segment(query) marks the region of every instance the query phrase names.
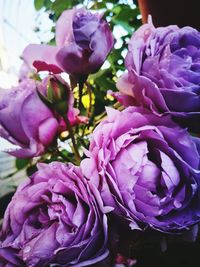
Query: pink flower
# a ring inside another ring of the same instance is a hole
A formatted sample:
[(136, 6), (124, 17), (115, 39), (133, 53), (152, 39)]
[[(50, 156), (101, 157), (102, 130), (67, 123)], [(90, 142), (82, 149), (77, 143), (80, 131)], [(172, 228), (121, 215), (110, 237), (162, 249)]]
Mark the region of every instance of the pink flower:
[(59, 127), (59, 123), (53, 112), (42, 102), (38, 95), (36, 91), (36, 85), (34, 81), (29, 79), (26, 79), (17, 86), (3, 92), (3, 96), (0, 102), (0, 136), (8, 140), (19, 147), (14, 150), (10, 151), (9, 153), (17, 157), (22, 158), (38, 156), (42, 154), (45, 150), (53, 141), (56, 136)]

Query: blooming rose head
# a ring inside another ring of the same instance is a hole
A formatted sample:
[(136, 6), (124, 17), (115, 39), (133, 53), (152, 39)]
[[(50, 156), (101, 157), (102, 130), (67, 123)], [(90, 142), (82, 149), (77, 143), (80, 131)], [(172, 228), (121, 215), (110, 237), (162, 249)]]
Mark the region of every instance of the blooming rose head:
[(88, 266), (104, 259), (109, 254), (106, 247), (107, 237), (107, 224), (106, 215), (101, 213), (98, 205), (83, 176), (79, 167), (76, 167), (71, 164), (65, 164), (57, 162), (48, 164), (38, 164), (39, 170), (28, 180), (19, 187), (8, 207), (5, 215), (0, 238), (0, 259), (4, 266), (36, 266), (40, 267), (49, 266), (74, 266), (78, 267), (83, 266)]
[(104, 121), (100, 123), (94, 131), (89, 150), (87, 155), (89, 158), (84, 160), (81, 167), (85, 175), (95, 187), (97, 192), (99, 191), (105, 205), (115, 208), (112, 212), (122, 220), (126, 220), (132, 229), (144, 229), (148, 226), (157, 230), (169, 233), (178, 233), (200, 221), (200, 212), (199, 187), (200, 171), (199, 140), (194, 139), (188, 134), (186, 130), (181, 128), (171, 121), (168, 116), (159, 117), (141, 108), (130, 107), (121, 112), (112, 109), (108, 109), (108, 118)]
[(8, 152), (17, 157), (21, 157), (21, 158), (37, 156), (42, 154), (47, 146), (51, 144), (55, 137), (58, 130), (59, 123), (52, 112), (40, 99), (36, 91), (36, 85), (34, 81), (29, 79), (26, 79), (20, 83), (17, 87), (14, 87), (9, 90), (2, 90), (1, 92), (3, 95), (0, 100), (0, 136), (8, 140), (19, 147), (14, 150)]
[(122, 97), (122, 95), (130, 95), (138, 105), (142, 105), (149, 109), (154, 113), (170, 113), (177, 122), (195, 132), (200, 131), (200, 56), (200, 33), (196, 30), (190, 27), (179, 28), (176, 26), (172, 26), (155, 28), (151, 23), (142, 26), (134, 33), (130, 41), (125, 63), (128, 73), (124, 74), (118, 82), (118, 87), (122, 94), (119, 99), (127, 106), (127, 99)]
[(75, 8), (73, 9), (64, 11), (61, 15), (57, 22), (56, 29), (56, 41), (57, 47), (55, 47), (44, 45), (30, 45), (25, 49), (23, 54), (25, 61), (30, 64), (34, 63), (34, 66), (39, 69), (47, 68), (54, 72), (59, 71), (59, 69), (56, 69), (52, 66), (56, 66), (65, 71), (71, 74), (82, 75), (88, 75), (89, 73), (93, 73), (99, 70), (112, 48), (114, 43), (114, 39), (108, 24), (99, 14), (93, 14), (83, 8), (79, 9)]

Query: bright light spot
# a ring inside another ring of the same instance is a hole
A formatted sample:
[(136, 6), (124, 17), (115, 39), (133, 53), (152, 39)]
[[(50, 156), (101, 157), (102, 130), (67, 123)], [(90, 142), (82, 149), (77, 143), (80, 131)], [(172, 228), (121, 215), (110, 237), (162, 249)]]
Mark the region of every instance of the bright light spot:
[(11, 143), (3, 138), (0, 137), (0, 152), (6, 152), (6, 151), (8, 152), (19, 148), (19, 146), (17, 146)]
[(112, 3), (106, 3), (107, 10), (108, 9), (112, 9), (114, 6), (114, 4)]
[(124, 73), (122, 70), (119, 70), (116, 72), (116, 76), (119, 77)]
[(123, 60), (121, 59), (120, 59), (116, 62), (120, 65), (124, 64), (123, 63)]
[(122, 48), (121, 47), (123, 43), (122, 39), (117, 39), (115, 44), (114, 47), (116, 49)]
[(121, 37), (126, 35), (129, 33), (120, 25), (116, 25), (115, 27), (114, 25), (113, 33), (116, 39), (121, 38)]
[(60, 149), (64, 149), (70, 152), (71, 153), (73, 153), (72, 149), (69, 143), (69, 140), (64, 141), (64, 142), (58, 139), (58, 146)]
[(125, 58), (128, 52), (128, 49), (124, 49), (121, 53), (122, 57)]
[(112, 101), (116, 100), (115, 99), (110, 93), (109, 91), (106, 96), (108, 100)]
[(69, 74), (63, 72), (62, 74), (61, 72), (61, 78), (62, 76), (63, 80), (69, 84), (70, 84), (70, 81)]
[(131, 8), (134, 9), (136, 8), (136, 6), (133, 1), (134, 0), (120, 0), (119, 3), (120, 4), (126, 4), (130, 5)]
[(39, 74), (38, 74), (41, 79), (43, 79), (48, 76), (49, 72), (47, 71), (40, 71)]
[(110, 67), (111, 66), (109, 62), (106, 60), (102, 66), (101, 69), (106, 69)]
[(64, 138), (68, 137), (69, 133), (68, 131), (64, 131), (61, 133), (61, 137)]
[(18, 77), (16, 75), (7, 73), (2, 71), (0, 71), (0, 88), (3, 89), (8, 89), (12, 87), (13, 86), (17, 86), (18, 82)]
[[(51, 32), (51, 28), (56, 25), (55, 24), (49, 17), (49, 16), (50, 15), (42, 10), (37, 14), (36, 15), (36, 22), (37, 26), (35, 26), (41, 30), (37, 31), (36, 32), (36, 34), (41, 43), (44, 42), (44, 43), (49, 41), (50, 40), (54, 37), (54, 33)], [(33, 29), (35, 30), (37, 29)]]

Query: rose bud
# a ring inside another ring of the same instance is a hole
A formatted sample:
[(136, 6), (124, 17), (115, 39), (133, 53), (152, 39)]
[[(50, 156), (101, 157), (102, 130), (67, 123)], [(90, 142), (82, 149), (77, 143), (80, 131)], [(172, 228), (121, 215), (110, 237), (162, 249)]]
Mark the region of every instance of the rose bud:
[[(64, 11), (59, 18), (56, 25), (56, 47), (45, 45), (40, 45), (32, 44), (27, 46), (24, 51), (23, 56), (24, 60), (30, 65), (34, 65), (39, 70), (49, 70), (55, 73), (58, 73), (62, 71), (79, 76), (87, 76), (88, 74), (97, 72), (105, 60), (112, 48), (114, 43), (114, 38), (107, 22), (102, 17), (100, 14), (93, 14), (83, 8), (79, 9), (75, 8), (73, 9)], [(56, 65), (58, 69), (54, 69)]]
[(58, 76), (49, 75), (49, 76), (43, 79), (42, 83), (38, 83), (37, 86), (38, 91), (39, 95), (41, 98), (45, 103), (59, 114), (63, 116), (67, 114), (68, 110), (73, 108), (74, 99), (73, 98), (73, 94), (69, 86), (61, 77), (57, 75)]
[[(71, 89), (67, 83), (58, 75), (49, 75), (49, 76), (43, 79), (42, 82), (37, 84), (37, 90), (39, 95), (43, 102), (47, 104), (51, 109), (55, 111), (60, 115), (65, 118), (67, 115), (71, 126), (77, 125), (83, 123), (88, 123), (88, 118), (84, 116), (79, 115), (80, 111), (76, 108), (73, 107), (74, 103), (74, 98), (73, 93)], [(62, 124), (65, 125), (65, 121), (62, 121)]]

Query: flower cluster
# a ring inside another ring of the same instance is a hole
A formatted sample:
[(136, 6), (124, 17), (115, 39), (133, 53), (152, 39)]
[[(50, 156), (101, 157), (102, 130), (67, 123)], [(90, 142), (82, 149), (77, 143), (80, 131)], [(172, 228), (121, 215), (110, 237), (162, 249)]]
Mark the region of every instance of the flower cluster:
[[(66, 162), (40, 163), (49, 160), (48, 156), (41, 159), (37, 166), (37, 171), (19, 186), (6, 211), (0, 235), (0, 266), (72, 266), (76, 267), (89, 266), (120, 254), (109, 256), (109, 249), (115, 241), (108, 241), (115, 223), (124, 225), (128, 231), (144, 231), (148, 229), (169, 235), (190, 233), (195, 240), (200, 217), (200, 139), (189, 132), (200, 133), (200, 90), (199, 69), (200, 33), (193, 28), (187, 27), (180, 29), (176, 26), (155, 29), (151, 22), (141, 27), (132, 36), (125, 62), (127, 70), (118, 80), (117, 85), (120, 91), (111, 93), (126, 107), (122, 110), (106, 107), (107, 117), (102, 120), (91, 135), (89, 148), (84, 150), (86, 158), (81, 159), (74, 135), (79, 123), (87, 123), (88, 119), (82, 111), (81, 101), (83, 86), (89, 74), (97, 72), (113, 47), (114, 39), (108, 24), (99, 14), (94, 14), (84, 9), (75, 8), (63, 12), (56, 24), (56, 46), (30, 44), (23, 53), (25, 71), (21, 77), (18, 86), (2, 93), (0, 104), (0, 136), (15, 144), (16, 148), (8, 153), (20, 158), (31, 158), (42, 155), (51, 150), (59, 152), (56, 141), (59, 134), (65, 132), (69, 133), (79, 166)], [(34, 80), (34, 75), (38, 77), (36, 71), (49, 71), (49, 75), (42, 80)], [(70, 85), (60, 77), (61, 71), (69, 74)], [(76, 83), (79, 83), (79, 104), (74, 96)], [(135, 258), (122, 261), (135, 265)], [(27, 78), (27, 71), (36, 73), (31, 77)]]

